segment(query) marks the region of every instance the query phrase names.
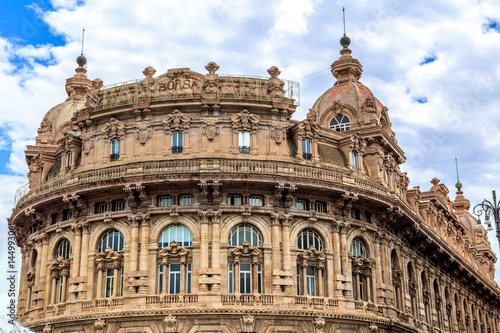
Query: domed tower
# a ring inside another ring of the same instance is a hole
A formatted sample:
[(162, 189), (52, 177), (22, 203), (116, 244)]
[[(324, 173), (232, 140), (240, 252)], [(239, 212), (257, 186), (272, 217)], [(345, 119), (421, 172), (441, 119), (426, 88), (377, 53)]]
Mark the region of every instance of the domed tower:
[(85, 77), (85, 59), (79, 56), (77, 74), (66, 81), (68, 99), (46, 113), (34, 146), (27, 147), (26, 156), (29, 167), (29, 191), (18, 200), (9, 221), (21, 249), (22, 261), (17, 320), (36, 332), (115, 333), (138, 332), (216, 333), (327, 332), (419, 332), (433, 330), (463, 332), (465, 327), (484, 324), (484, 330), (498, 333), (499, 290), (492, 277), (480, 269), (466, 245), (450, 235), (466, 235), (463, 223), (438, 179), (428, 193), (415, 188), (407, 191), (408, 179), (398, 166), (405, 160), (392, 131), (387, 110), (360, 81), (362, 65), (351, 56), (348, 37), (341, 38), (341, 58), (331, 65), (337, 82), (320, 97), (303, 120), (292, 120), (297, 104), (288, 88), (298, 84), (280, 78), (280, 71), (275, 65), (267, 70), (268, 78), (219, 75), (217, 63), (207, 63), (205, 75), (186, 68), (175, 68), (157, 76), (154, 67), (145, 67), (142, 80), (112, 85), (104, 90), (102, 80)]

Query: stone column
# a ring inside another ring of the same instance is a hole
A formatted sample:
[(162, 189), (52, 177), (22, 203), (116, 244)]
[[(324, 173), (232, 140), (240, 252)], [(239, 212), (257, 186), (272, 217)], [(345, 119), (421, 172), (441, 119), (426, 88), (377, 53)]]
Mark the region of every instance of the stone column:
[(139, 231), (139, 224), (136, 217), (131, 217), (130, 219), (129, 217), (131, 224), (131, 230), (130, 251), (130, 271), (136, 271), (138, 268), (138, 253)]
[(43, 304), (47, 304), (49, 300), (50, 294), (49, 296), (50, 283), (47, 283), (46, 278), (48, 269), (47, 266), (47, 262), (49, 253), (48, 248), (48, 237), (45, 233), (42, 237), (42, 254), (41, 263), (39, 287), (44, 287), (45, 285), (45, 293), (43, 299), (45, 303)]
[(79, 275), (82, 277), (86, 277), (88, 272), (88, 263), (89, 241), (89, 234), (90, 234), (88, 221), (82, 225), (82, 243), (81, 248), (82, 248), (81, 252), (80, 273)]
[(339, 227), (338, 223), (334, 222), (332, 225), (333, 248), (334, 273), (334, 275), (338, 275), (342, 273), (341, 270), (341, 265), (340, 246), (339, 231)]
[(36, 241), (36, 248), (37, 254), (35, 270), (36, 274), (35, 279), (34, 291), (38, 289), (41, 272), (41, 260), (42, 256), (41, 243), (41, 238), (37, 238)]
[(258, 291), (258, 281), (257, 277), (258, 273), (257, 268), (258, 263), (256, 262), (252, 262), (252, 289), (253, 293), (257, 293)]
[[(219, 274), (220, 270), (220, 222), (221, 212), (218, 211), (213, 213), (212, 220), (212, 260), (211, 265), (214, 270), (214, 274)], [(211, 290), (215, 292), (220, 292), (220, 276), (217, 283), (212, 284)]]
[(181, 259), (181, 281), (180, 292), (181, 294), (185, 294), (186, 293), (186, 289), (187, 267), (187, 263), (186, 259)]
[[(200, 264), (201, 276), (206, 276), (206, 271), (208, 268), (208, 239), (209, 235), (208, 224), (208, 212), (200, 212), (201, 220), (201, 228), (200, 257)], [(205, 283), (201, 283), (199, 287), (200, 291), (204, 292), (208, 291), (208, 287)]]
[(307, 296), (308, 295), (307, 288), (307, 269), (308, 265), (305, 263), (303, 263), (299, 266), (301, 267), (302, 279), (302, 294), (303, 296)]
[(57, 283), (58, 277), (55, 273), (51, 276), (52, 278), (51, 290), (50, 297), (50, 303), (48, 304), (55, 304), (56, 299)]
[(116, 297), (119, 296), (119, 286), (121, 269), (121, 265), (119, 264), (115, 264), (113, 267), (113, 274), (114, 272), (113, 281), (113, 288), (112, 297)]
[(237, 260), (235, 259), (233, 263), (234, 269), (234, 292), (235, 294), (239, 294), (240, 293), (239, 282), (240, 282), (239, 277), (239, 260)]
[(323, 266), (319, 266), (317, 267), (318, 273), (318, 296), (322, 296), (324, 295), (323, 286)]
[(97, 283), (97, 287), (96, 298), (102, 298), (103, 296), (102, 292), (103, 280), (103, 275), (104, 267), (101, 265), (100, 264), (97, 268), (98, 272)]
[(82, 231), (81, 226), (77, 224), (73, 230), (74, 230), (75, 234), (75, 240), (73, 252), (73, 262), (71, 268), (71, 276), (72, 278), (77, 277), (79, 276), (80, 270), (81, 253), (82, 237)]
[(348, 253), (347, 246), (347, 242), (346, 238), (347, 230), (347, 226), (343, 223), (340, 227), (340, 234), (341, 254), (341, 265), (342, 275), (347, 275), (348, 271), (348, 260), (347, 251)]
[[(282, 244), (283, 252), (282, 256), (283, 266), (283, 270), (287, 272), (287, 273), (291, 273), (291, 262), (290, 239), (290, 230), (291, 220), (290, 222), (291, 217), (287, 216), (282, 222)], [(292, 294), (292, 288), (290, 285), (286, 285), (284, 289), (285, 293), (289, 295)], [(292, 279), (292, 277), (288, 277), (288, 281)]]
[(149, 230), (150, 232), (149, 223), (149, 217), (144, 217), (141, 223), (141, 244), (140, 265), (140, 270), (143, 271), (148, 271), (148, 258), (149, 252), (148, 254), (149, 240)]
[(62, 273), (62, 280), (61, 297), (61, 302), (66, 302), (66, 295), (67, 283), (67, 279), (68, 273), (64, 272), (66, 273)]
[(168, 281), (169, 267), (168, 263), (163, 262), (163, 272), (162, 283), (163, 287), (162, 290), (162, 294), (167, 294), (168, 292)]
[[(279, 279), (278, 275), (274, 274), (274, 272), (282, 268), (282, 264), (280, 258), (280, 239), (279, 234), (280, 230), (279, 223), (279, 217), (275, 215), (271, 217), (272, 231), (271, 229), (272, 245), (272, 250), (271, 254), (272, 256), (273, 278)], [(273, 280), (273, 292), (277, 293), (281, 293), (281, 288), (279, 284), (275, 284), (276, 281)]]
[(355, 299), (359, 301), (360, 300), (361, 300), (360, 280), (360, 273), (355, 273), (354, 275), (353, 273), (355, 286), (356, 294), (356, 295)]
[(364, 274), (365, 284), (363, 285), (366, 285), (366, 300), (370, 302), (372, 301), (371, 294), (371, 276), (368, 272), (365, 276)]
[[(22, 305), (23, 307), (22, 300), (26, 300), (27, 292), (27, 272), (29, 268), (28, 263), (28, 248), (26, 245), (21, 247), (21, 268), (19, 288), (18, 304), (17, 308), (20, 312)], [(24, 305), (24, 311), (27, 308), (26, 303)]]
[(382, 265), (380, 255), (380, 235), (376, 235), (375, 240), (375, 251), (374, 255), (375, 259), (375, 266), (376, 264), (375, 271), (375, 275), (377, 287), (381, 287), (382, 281)]

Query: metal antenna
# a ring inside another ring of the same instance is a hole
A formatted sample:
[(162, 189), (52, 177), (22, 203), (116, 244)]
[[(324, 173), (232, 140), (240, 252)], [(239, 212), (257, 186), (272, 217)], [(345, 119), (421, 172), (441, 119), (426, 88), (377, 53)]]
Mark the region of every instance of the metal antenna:
[(343, 7), (343, 18), (344, 32), (344, 36), (346, 36), (346, 31), (345, 16), (345, 7)]
[(84, 40), (85, 28), (83, 28), (82, 35), (82, 42), (81, 53), (82, 57), (84, 55), (83, 50), (84, 44)]
[(459, 183), (459, 178), (458, 163), (457, 158), (455, 158), (456, 166), (457, 179), (457, 183)]

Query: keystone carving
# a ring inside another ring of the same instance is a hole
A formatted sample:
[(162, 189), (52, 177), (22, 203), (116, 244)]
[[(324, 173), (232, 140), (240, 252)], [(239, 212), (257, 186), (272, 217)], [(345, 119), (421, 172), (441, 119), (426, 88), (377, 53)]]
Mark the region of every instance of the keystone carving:
[(176, 332), (177, 321), (176, 317), (170, 314), (164, 318), (165, 332)]
[(241, 318), (242, 330), (243, 333), (253, 333), (254, 331), (255, 319), (253, 315), (247, 314)]
[(313, 322), (314, 329), (314, 333), (324, 333), (325, 321), (322, 317), (317, 317)]

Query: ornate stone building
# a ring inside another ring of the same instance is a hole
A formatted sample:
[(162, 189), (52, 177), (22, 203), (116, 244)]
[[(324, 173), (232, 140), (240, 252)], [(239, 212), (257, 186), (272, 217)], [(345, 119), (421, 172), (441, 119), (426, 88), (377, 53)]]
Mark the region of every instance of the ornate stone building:
[(103, 88), (103, 81), (86, 78), (85, 57), (79, 57), (76, 74), (65, 83), (69, 99), (51, 109), (43, 119), (34, 146), (27, 146), (29, 189), (19, 195), (9, 223), (15, 226), (17, 240), (22, 252), (22, 269), (17, 318), (24, 325), (40, 333), (213, 332), (303, 332), (327, 333), (340, 332), (500, 332), (500, 290), (494, 279), (495, 259), (484, 230), (468, 211), (470, 205), (459, 185), (455, 200), (450, 199), (447, 187), (434, 178), (430, 190), (408, 189), (409, 179), (399, 166), (406, 160), (391, 128), (388, 111), (361, 81), (362, 65), (351, 56), (348, 39), (342, 38), (341, 57), (330, 66), (336, 81), (315, 103), (303, 121), (291, 120), (297, 105), (288, 88), (294, 85), (279, 78), (279, 68), (271, 67), (267, 78), (217, 75), (218, 66), (212, 62), (206, 66), (208, 74), (199, 74), (187, 68), (173, 69), (155, 77), (155, 69), (147, 67), (141, 80)]

